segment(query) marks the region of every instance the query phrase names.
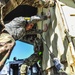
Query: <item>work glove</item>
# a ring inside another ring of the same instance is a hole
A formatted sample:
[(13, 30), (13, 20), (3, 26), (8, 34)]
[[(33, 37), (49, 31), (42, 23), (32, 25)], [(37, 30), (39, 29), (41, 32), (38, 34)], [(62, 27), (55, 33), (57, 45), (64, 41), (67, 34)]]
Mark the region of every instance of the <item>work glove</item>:
[(28, 66), (26, 64), (22, 64), (20, 68), (20, 71), (21, 75), (23, 74), (26, 75), (27, 69)]
[(41, 20), (42, 19), (38, 16), (31, 16), (31, 20), (34, 24), (35, 23)]

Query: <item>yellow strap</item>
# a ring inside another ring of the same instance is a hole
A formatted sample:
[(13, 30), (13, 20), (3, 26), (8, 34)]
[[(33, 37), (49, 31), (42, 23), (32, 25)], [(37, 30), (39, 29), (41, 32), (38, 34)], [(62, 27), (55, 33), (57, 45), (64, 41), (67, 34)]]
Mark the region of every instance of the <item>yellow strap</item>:
[(24, 17), (25, 20), (30, 20), (32, 18), (28, 17)]

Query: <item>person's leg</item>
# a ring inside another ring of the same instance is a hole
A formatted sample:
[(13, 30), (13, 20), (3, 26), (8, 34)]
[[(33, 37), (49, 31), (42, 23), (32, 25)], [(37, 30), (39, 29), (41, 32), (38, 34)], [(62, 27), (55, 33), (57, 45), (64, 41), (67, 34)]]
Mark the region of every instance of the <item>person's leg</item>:
[(27, 71), (27, 67), (30, 66), (31, 66), (39, 60), (40, 58), (38, 54), (32, 54), (29, 58), (25, 59), (23, 64), (21, 66), (20, 71), (21, 75), (26, 75)]
[(24, 59), (24, 62), (21, 66), (20, 71), (21, 75), (22, 73), (26, 73), (26, 67), (24, 66), (31, 66), (37, 62), (39, 59), (40, 61), (41, 55), (39, 55), (41, 44), (41, 39), (37, 38), (36, 37), (34, 48), (34, 54), (33, 54), (29, 57), (26, 59)]

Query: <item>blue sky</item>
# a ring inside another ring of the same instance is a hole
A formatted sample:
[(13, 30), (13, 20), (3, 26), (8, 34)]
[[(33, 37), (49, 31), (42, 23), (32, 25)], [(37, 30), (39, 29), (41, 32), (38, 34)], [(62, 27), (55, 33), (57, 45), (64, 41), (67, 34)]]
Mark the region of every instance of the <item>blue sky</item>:
[(21, 59), (29, 57), (30, 55), (34, 53), (34, 49), (33, 51), (34, 47), (34, 46), (30, 44), (19, 41), (16, 41), (16, 44), (12, 52), (10, 57), (7, 61), (7, 62), (12, 61), (13, 61), (13, 57), (17, 57), (17, 59)]

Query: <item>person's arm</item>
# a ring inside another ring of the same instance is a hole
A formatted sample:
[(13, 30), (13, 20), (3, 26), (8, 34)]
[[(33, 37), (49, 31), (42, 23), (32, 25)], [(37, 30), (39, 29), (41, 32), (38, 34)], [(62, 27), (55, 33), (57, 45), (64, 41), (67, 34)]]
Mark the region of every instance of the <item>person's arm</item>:
[(0, 37), (0, 69), (1, 71), (6, 61), (9, 57), (13, 48), (15, 44), (15, 40), (11, 37), (12, 36), (7, 33), (2, 33)]
[(6, 61), (9, 57), (13, 48), (15, 44), (14, 42), (10, 43), (9, 43), (6, 45), (7, 47), (3, 49), (7, 50), (7, 52), (3, 51), (0, 55), (2, 55), (2, 58), (1, 56), (2, 60), (0, 60), (0, 69), (1, 71)]
[[(11, 22), (14, 22), (15, 25), (15, 23), (19, 24), (23, 22), (27, 23), (26, 22), (26, 21), (32, 23), (30, 22), (34, 23), (37, 23), (39, 21), (46, 20), (51, 17), (49, 16), (51, 15), (44, 15), (42, 16), (34, 15), (30, 17), (18, 17), (14, 18)], [(11, 24), (12, 24), (13, 23), (11, 23)]]
[[(2, 69), (6, 61), (10, 55), (12, 49), (14, 45), (14, 42), (6, 44), (6, 48), (4, 48), (3, 53), (2, 51), (0, 55), (1, 55), (5, 56), (0, 58), (2, 58), (2, 60), (0, 60), (0, 71)], [(6, 51), (8, 52), (5, 52)]]
[(37, 23), (39, 21), (46, 20), (47, 18), (47, 16), (40, 16), (34, 15), (36, 16), (31, 16), (31, 22), (33, 23)]
[(10, 53), (10, 49), (5, 55), (3, 58), (0, 62), (0, 69), (1, 71), (3, 67)]

